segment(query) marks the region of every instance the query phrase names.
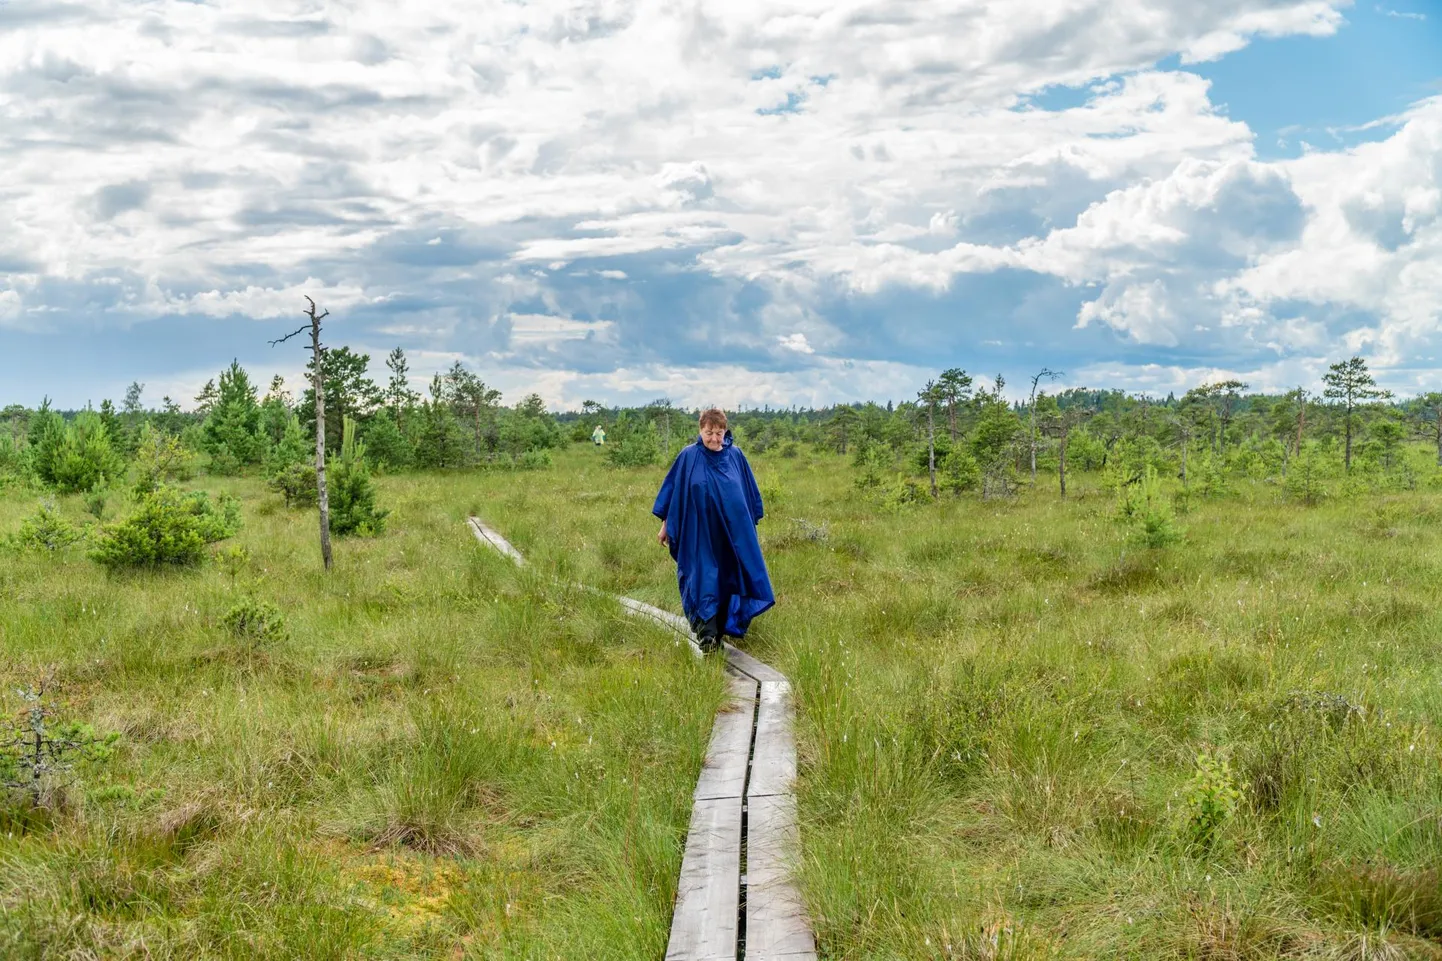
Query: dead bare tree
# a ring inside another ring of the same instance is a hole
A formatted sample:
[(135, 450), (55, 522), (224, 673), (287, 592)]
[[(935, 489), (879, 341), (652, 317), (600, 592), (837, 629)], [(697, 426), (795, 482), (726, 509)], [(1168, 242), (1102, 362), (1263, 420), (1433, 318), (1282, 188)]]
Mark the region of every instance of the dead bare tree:
[(935, 381), (928, 381), (923, 390), (918, 393), (919, 400), (926, 405), (928, 454), (928, 466), (930, 485), (930, 493), (934, 500), (938, 495), (935, 449), (935, 410), (937, 403), (943, 399), (941, 389)]
[(1044, 368), (1033, 376), (1031, 383), (1031, 392), (1029, 400), (1030, 468), (1032, 485), (1035, 486), (1037, 474), (1037, 446), (1036, 399), (1038, 384), (1043, 377), (1053, 381), (1062, 375), (1062, 372)]
[(309, 306), (303, 313), (308, 316), (309, 322), (286, 336), (269, 342), (273, 346), (310, 331), (314, 371), (312, 384), (315, 398), (316, 453), (315, 464), (317, 483), (321, 551), (325, 570), (329, 571), (332, 567), (332, 552), (330, 540), (328, 494), (325, 469), (325, 436), (324, 385), (323, 358), (325, 351), (320, 342), (321, 322), (329, 313), (328, 309), (317, 314), (316, 303), (306, 295)]
[(1061, 499), (1066, 497), (1066, 456), (1071, 432), (1079, 426), (1093, 413), (1090, 409), (1080, 406), (1056, 409), (1043, 424), (1043, 430), (1055, 437), (1058, 442), (1058, 475)]

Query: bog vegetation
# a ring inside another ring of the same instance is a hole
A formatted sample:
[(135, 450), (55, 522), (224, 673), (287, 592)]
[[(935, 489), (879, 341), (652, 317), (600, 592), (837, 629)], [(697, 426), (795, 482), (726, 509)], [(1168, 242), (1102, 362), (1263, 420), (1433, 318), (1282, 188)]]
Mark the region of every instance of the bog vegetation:
[[(234, 363), (185, 411), (169, 400), (147, 410), (139, 383), (115, 406), (71, 412), (10, 406), (0, 419), (0, 957), (351, 957), (658, 958), (663, 952), (694, 781), (724, 685), (720, 669), (573, 585), (579, 582), (675, 607), (674, 572), (647, 516), (662, 464), (694, 435), (694, 415), (667, 403), (551, 414), (534, 395), (511, 406), (459, 364), (416, 395), (400, 349), (384, 387), (368, 379), (369, 359), (340, 347), (323, 355), (334, 571), (315, 556), (314, 398), (274, 380), (264, 396)], [(762, 541), (780, 598), (746, 643), (794, 679), (800, 742), (801, 886), (826, 958), (1442, 958), (1442, 711), (1438, 569), (1442, 507), (1442, 395), (1388, 398), (1356, 358), (1337, 363), (1317, 389), (1263, 396), (1232, 380), (1161, 399), (1079, 389), (1050, 394), (1043, 371), (1020, 404), (952, 369), (903, 404), (736, 412), (731, 419), (768, 500)], [(522, 571), (476, 548), (462, 521), (474, 511), (505, 532), (532, 562)]]

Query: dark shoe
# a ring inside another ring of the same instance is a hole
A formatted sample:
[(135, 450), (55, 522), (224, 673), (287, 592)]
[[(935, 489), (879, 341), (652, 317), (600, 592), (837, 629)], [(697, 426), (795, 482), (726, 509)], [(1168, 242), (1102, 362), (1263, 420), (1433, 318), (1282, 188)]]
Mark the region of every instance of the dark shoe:
[(703, 654), (709, 654), (721, 650), (723, 646), (723, 641), (719, 638), (712, 636), (703, 636), (698, 638), (698, 646)]

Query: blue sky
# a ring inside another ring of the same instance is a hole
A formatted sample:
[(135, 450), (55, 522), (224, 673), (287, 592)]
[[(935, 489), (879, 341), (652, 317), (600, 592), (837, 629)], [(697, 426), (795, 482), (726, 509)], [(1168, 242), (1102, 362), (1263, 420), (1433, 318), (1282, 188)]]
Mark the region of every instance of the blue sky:
[(1327, 363), (1360, 352), (1398, 392), (1442, 387), (1438, 326), (1442, 305), (1442, 4), (1429, 0), (1378, 5), (1337, 0), (784, 0), (706, 0), (690, 5), (612, 0), (430, 5), (401, 19), (381, 0), (356, 0), (343, 9), (287, 0), (194, 3), (99, 0), (84, 6), (10, 0), (0, 5), (0, 214), (11, 228), (0, 236), (0, 402), (99, 403), (139, 379), (151, 405), (167, 394), (185, 403), (233, 357), (263, 383), (276, 372), (296, 383), (304, 355), (266, 342), (296, 325), (307, 293), (332, 311), (328, 341), (371, 352), (376, 370), (391, 346), (406, 348), (418, 386), (459, 359), (514, 401), (535, 390), (554, 408), (668, 396), (681, 404), (809, 404), (910, 397), (934, 372), (953, 365), (1019, 385), (1042, 366), (1066, 372), (1061, 384), (1163, 393), (1234, 375), (1263, 390), (1315, 385)]

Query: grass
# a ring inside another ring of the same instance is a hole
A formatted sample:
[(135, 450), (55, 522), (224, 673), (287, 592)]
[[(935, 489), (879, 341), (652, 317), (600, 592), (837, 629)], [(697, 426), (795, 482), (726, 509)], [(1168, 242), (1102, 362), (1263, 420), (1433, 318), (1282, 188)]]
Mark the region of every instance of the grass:
[[(394, 523), (384, 539), (339, 541), (335, 573), (321, 573), (310, 514), (287, 513), (253, 481), (213, 481), (242, 499), (246, 523), (223, 561), (200, 570), (108, 575), (79, 551), (0, 556), (0, 678), (7, 693), (52, 671), (61, 716), (122, 734), (110, 760), (80, 763), (40, 823), (15, 804), (0, 817), (0, 957), (155, 958), (654, 958), (663, 953), (692, 790), (724, 683), (716, 664), (699, 665), (661, 633), (638, 629), (606, 602), (526, 572), (478, 547), (463, 522), (474, 477), (383, 479)], [(260, 638), (227, 631), (225, 614), (247, 596), (275, 605), (285, 617), (285, 637)], [(13, 530), (35, 501), (13, 492), (0, 501), (0, 529)], [(82, 505), (66, 501), (63, 510), (78, 524)]]
[[(1066, 503), (1044, 490), (1002, 503), (959, 498), (888, 514), (852, 486), (843, 460), (822, 456), (752, 458), (769, 503), (762, 537), (780, 603), (756, 623), (746, 645), (793, 678), (798, 708), (801, 883), (825, 958), (1442, 958), (1442, 657), (1442, 496), (1428, 492), (1356, 498), (1303, 509), (1260, 484), (1220, 501), (1192, 501), (1182, 543), (1158, 551), (1134, 548), (1114, 520), (1113, 500), (1083, 477)], [(0, 934), (37, 956), (103, 945), (110, 956), (283, 956), (303, 944), (312, 957), (660, 957), (695, 775), (722, 685), (714, 664), (697, 665), (660, 632), (622, 619), (609, 603), (560, 586), (578, 581), (676, 608), (674, 573), (648, 513), (660, 470), (610, 470), (585, 446), (538, 474), (383, 478), (382, 501), (396, 509), (394, 531), (375, 541), (341, 541), (334, 575), (319, 573), (309, 515), (285, 514), (250, 482), (218, 484), (243, 496), (249, 569), (109, 578), (77, 554), (0, 559), (6, 686), (54, 661), (73, 716), (124, 734), (117, 757), (78, 778), (69, 807), (51, 823), (0, 841)], [(249, 583), (287, 615), (289, 640), (243, 651), (216, 626)], [(460, 520), (470, 511), (485, 517), (531, 559), (523, 572), (474, 547)], [(11, 494), (0, 502), (0, 529), (13, 529), (34, 501)]]

